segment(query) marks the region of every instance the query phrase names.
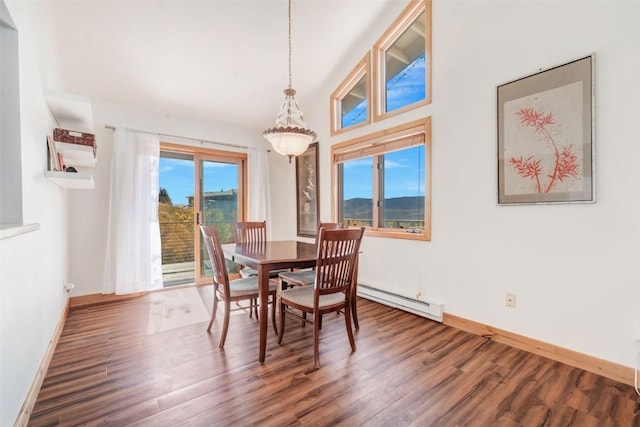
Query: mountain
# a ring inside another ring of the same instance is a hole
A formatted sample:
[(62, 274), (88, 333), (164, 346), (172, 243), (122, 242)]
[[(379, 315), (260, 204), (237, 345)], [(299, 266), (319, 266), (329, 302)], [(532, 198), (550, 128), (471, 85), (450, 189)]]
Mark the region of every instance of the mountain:
[[(385, 219), (420, 220), (424, 220), (424, 196), (415, 196), (413, 197), (401, 197), (385, 199)], [(372, 218), (373, 213), (372, 199), (360, 198), (355, 198), (344, 201), (343, 212), (345, 219), (363, 219)]]

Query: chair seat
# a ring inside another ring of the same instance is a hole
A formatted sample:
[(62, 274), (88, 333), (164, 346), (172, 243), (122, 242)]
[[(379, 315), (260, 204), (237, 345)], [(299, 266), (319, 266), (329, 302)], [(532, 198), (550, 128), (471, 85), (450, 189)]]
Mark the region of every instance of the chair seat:
[[(298, 305), (313, 308), (314, 304), (314, 286), (301, 286), (280, 291), (280, 299), (286, 300)], [(345, 294), (341, 292), (323, 295), (320, 295), (319, 300), (319, 307), (320, 309), (332, 306), (337, 304), (344, 303), (345, 299)]]
[[(235, 297), (247, 295), (257, 295), (259, 286), (258, 281), (256, 275), (251, 277), (238, 279), (229, 282), (230, 292), (230, 297)], [(277, 284), (269, 282), (269, 292), (274, 292), (277, 288)]]
[(311, 284), (315, 281), (316, 273), (314, 270), (307, 270), (305, 271), (281, 272), (278, 277), (288, 284), (291, 285), (305, 286)]

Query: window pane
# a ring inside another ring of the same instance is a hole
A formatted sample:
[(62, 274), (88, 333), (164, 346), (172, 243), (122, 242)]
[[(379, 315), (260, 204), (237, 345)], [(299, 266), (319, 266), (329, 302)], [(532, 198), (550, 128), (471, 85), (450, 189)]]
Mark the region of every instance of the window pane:
[(425, 145), (420, 145), (411, 148), (384, 154), (384, 181), (383, 185), (384, 191), (381, 228), (424, 229), (425, 209), (425, 172), (424, 168), (425, 154)]
[(195, 279), (194, 270), (194, 211), (193, 196), (195, 171), (193, 155), (168, 152), (161, 152), (159, 162), (159, 182), (160, 188), (158, 210), (162, 257), (163, 279), (164, 287), (180, 284), (193, 283)]
[(341, 128), (345, 128), (365, 121), (367, 117), (366, 76), (363, 76), (358, 82), (347, 94), (341, 101), (341, 110), (342, 114), (341, 121)]
[(233, 163), (226, 163), (207, 160), (203, 160), (202, 169), (203, 173), (202, 186), (202, 204), (201, 204), (203, 216), (201, 220), (205, 225), (212, 225), (217, 228), (220, 239), (223, 244), (234, 241), (234, 224), (238, 219), (238, 184), (239, 168), (237, 164)]
[(341, 216), (340, 221), (351, 226), (373, 226), (373, 157), (359, 159), (345, 162), (341, 165), (342, 175), (342, 187)]
[(390, 112), (419, 101), (426, 99), (425, 84), (426, 80), (425, 69), (425, 13), (423, 12), (413, 23), (385, 52), (385, 80), (386, 98), (385, 112)]
[[(239, 168), (238, 164), (220, 162), (209, 160), (202, 160), (201, 201), (202, 216), (201, 220), (203, 224), (216, 227), (222, 244), (234, 241), (234, 224), (238, 219), (238, 184)], [(200, 235), (201, 241), (200, 249), (202, 262), (200, 269), (202, 277), (212, 277), (211, 262), (208, 255), (204, 238)], [(228, 262), (227, 266), (229, 273), (237, 273), (237, 264)]]

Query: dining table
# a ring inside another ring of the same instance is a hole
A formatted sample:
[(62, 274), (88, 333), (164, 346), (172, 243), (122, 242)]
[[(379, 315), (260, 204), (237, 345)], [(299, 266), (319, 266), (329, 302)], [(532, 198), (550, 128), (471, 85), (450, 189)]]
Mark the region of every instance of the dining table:
[(316, 266), (317, 253), (316, 244), (294, 240), (276, 241), (233, 243), (223, 244), (222, 248), (226, 259), (242, 265), (254, 268), (258, 271), (259, 291), (259, 314), (258, 318), (259, 324), (259, 362), (264, 364), (266, 353), (267, 334), (268, 324), (268, 292), (270, 276), (270, 272), (275, 270), (295, 268), (308, 268)]

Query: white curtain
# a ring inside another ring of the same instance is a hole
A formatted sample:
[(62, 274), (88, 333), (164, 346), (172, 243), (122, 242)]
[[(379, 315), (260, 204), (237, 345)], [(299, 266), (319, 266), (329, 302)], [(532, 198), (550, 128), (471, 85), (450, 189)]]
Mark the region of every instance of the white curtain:
[(266, 220), (268, 225), (270, 222), (270, 201), (269, 174), (266, 150), (253, 148), (248, 148), (248, 221), (261, 221)]
[(158, 218), (159, 169), (159, 136), (116, 128), (114, 136), (114, 147), (111, 168), (111, 180), (107, 242), (103, 288), (102, 293), (128, 294), (146, 291), (162, 287), (161, 245)]

